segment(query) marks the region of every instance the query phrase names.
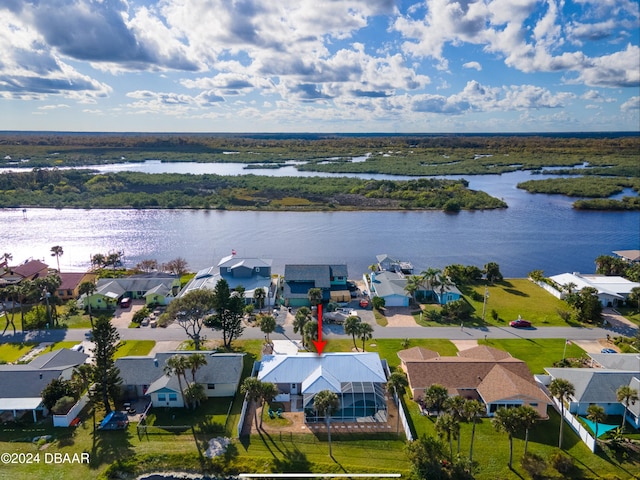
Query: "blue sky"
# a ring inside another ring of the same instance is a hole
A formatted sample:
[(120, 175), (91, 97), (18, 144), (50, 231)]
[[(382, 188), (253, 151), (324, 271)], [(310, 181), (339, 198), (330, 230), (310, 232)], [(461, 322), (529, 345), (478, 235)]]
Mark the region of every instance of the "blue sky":
[(640, 87), (639, 4), (637, 0), (184, 0), (3, 0), (0, 4), (0, 130), (231, 132), (500, 132), (640, 130)]

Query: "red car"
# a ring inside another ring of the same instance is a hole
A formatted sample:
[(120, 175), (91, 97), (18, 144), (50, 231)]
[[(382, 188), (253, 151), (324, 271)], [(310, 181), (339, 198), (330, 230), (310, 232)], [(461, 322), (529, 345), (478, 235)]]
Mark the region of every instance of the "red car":
[(528, 328), (532, 326), (531, 322), (521, 319), (516, 319), (518, 320), (511, 321), (509, 325), (512, 327), (517, 328)]
[(359, 303), (360, 307), (363, 308), (367, 308), (369, 304), (369, 301), (366, 299), (361, 299)]

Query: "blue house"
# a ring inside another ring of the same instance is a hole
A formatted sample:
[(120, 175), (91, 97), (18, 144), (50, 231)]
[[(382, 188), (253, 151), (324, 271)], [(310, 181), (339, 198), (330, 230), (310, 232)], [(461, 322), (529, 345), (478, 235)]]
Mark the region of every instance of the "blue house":
[(346, 265), (285, 265), (283, 295), (286, 305), (297, 307), (310, 305), (308, 298), (309, 289), (316, 288), (322, 289), (322, 302), (334, 301), (338, 302), (351, 300), (350, 293), (347, 287), (347, 281), (348, 271)]

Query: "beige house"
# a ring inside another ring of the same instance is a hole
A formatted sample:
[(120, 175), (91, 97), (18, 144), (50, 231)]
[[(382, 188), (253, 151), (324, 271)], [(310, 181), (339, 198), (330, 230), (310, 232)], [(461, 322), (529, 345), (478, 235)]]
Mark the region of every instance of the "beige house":
[(487, 415), (492, 416), (498, 408), (528, 405), (534, 408), (542, 418), (548, 418), (547, 409), (550, 400), (544, 392), (540, 389), (525, 362), (512, 357), (509, 353), (486, 346), (479, 346), (466, 350), (460, 351), (457, 356), (441, 356), (437, 353), (420, 347), (416, 347), (398, 352), (402, 368), (407, 374), (411, 391), (414, 399), (418, 400), (431, 385), (438, 384), (447, 388), (451, 396), (459, 395), (468, 399), (475, 399), (486, 405)]

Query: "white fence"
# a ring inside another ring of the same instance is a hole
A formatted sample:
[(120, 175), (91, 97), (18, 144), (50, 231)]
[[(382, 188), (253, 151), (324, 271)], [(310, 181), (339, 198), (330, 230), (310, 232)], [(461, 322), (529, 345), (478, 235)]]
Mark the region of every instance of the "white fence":
[(242, 408), (241, 411), (240, 418), (237, 429), (237, 437), (239, 438), (241, 435), (245, 419), (246, 411), (247, 411), (248, 403), (247, 395), (245, 395)]
[(69, 411), (66, 415), (53, 415), (53, 427), (69, 427), (71, 423), (79, 414), (88, 402), (88, 394), (84, 394), (78, 401)]
[[(404, 404), (400, 400), (394, 391), (393, 397), (398, 407), (398, 411), (400, 418), (407, 440), (411, 441), (414, 440), (407, 418), (407, 415), (404, 408)], [(383, 366), (388, 379), (390, 375), (390, 370), (388, 364), (384, 361)]]
[(558, 290), (552, 286), (545, 282), (541, 281), (537, 281), (531, 280), (531, 281), (545, 290), (550, 293), (557, 298), (562, 299), (564, 299), (565, 295), (565, 293)]
[[(581, 439), (593, 453), (596, 448), (596, 443), (595, 438), (591, 436), (587, 429), (580, 423), (578, 419), (565, 408), (564, 411), (564, 418), (574, 431), (579, 435)], [(556, 410), (561, 411), (561, 407), (560, 403), (558, 399), (554, 397), (553, 400)]]

